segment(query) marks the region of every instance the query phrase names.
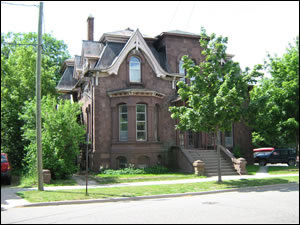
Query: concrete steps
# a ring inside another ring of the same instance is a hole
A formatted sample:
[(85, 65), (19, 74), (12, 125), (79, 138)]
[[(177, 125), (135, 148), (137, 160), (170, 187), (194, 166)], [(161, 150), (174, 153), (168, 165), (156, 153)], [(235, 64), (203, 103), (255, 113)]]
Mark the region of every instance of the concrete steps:
[[(190, 158), (193, 162), (197, 160), (202, 160), (205, 164), (205, 174), (208, 176), (217, 176), (218, 174), (218, 162), (217, 151), (215, 150), (211, 150), (185, 149), (185, 153), (189, 154)], [(221, 175), (236, 175), (238, 174), (234, 168), (232, 163), (231, 162), (227, 160), (221, 155)]]

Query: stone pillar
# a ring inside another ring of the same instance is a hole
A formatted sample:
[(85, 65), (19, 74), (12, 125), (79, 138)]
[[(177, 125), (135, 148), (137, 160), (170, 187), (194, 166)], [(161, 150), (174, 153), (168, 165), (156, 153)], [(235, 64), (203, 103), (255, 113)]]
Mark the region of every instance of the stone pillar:
[(44, 169), (43, 172), (43, 182), (46, 184), (50, 184), (51, 182), (51, 174), (50, 170), (48, 170)]
[(247, 173), (246, 166), (247, 162), (244, 158), (238, 158), (236, 162), (236, 170), (242, 175), (248, 174)]
[(203, 161), (199, 160), (195, 161), (194, 161), (193, 165), (195, 173), (197, 176), (201, 176), (202, 175), (203, 177), (204, 173), (205, 163)]

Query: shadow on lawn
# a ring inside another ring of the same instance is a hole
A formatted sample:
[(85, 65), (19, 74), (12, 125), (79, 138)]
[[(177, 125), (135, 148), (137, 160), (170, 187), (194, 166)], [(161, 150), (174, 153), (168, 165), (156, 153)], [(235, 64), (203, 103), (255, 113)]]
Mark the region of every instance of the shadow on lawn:
[[(132, 194), (133, 195), (117, 194), (105, 194), (100, 192), (96, 193), (91, 193), (89, 190), (88, 193), (88, 199), (95, 197), (95, 199), (100, 198), (104, 198), (121, 197), (136, 197), (136, 195)], [(81, 191), (77, 191), (59, 190), (54, 190), (56, 191), (50, 190), (52, 191), (45, 191), (43, 192), (54, 193), (52, 192), (56, 193), (69, 194), (74, 194), (85, 195), (86, 193), (86, 191), (85, 190)]]

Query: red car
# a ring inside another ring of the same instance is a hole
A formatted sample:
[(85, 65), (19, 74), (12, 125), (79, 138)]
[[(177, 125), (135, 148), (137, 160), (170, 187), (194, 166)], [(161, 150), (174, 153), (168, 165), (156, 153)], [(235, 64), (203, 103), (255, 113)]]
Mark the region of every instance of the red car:
[(6, 184), (10, 185), (11, 183), (11, 167), (6, 153), (1, 153), (1, 180), (5, 178)]

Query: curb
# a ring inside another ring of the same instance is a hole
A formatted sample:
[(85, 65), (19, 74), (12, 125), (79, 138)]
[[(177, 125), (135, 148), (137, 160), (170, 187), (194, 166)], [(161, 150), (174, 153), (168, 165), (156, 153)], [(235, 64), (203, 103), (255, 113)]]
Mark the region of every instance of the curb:
[(119, 198), (101, 199), (79, 200), (62, 201), (52, 202), (35, 203), (18, 206), (15, 207), (17, 208), (29, 207), (50, 206), (66, 205), (79, 204), (103, 203), (110, 202), (131, 201), (146, 200), (150, 199), (167, 198), (179, 197), (192, 196), (202, 195), (213, 194), (229, 192), (242, 191), (272, 187), (282, 187), (287, 186), (293, 184), (295, 184), (299, 186), (299, 183), (286, 183), (284, 184), (279, 184), (269, 185), (257, 186), (241, 188), (237, 188), (220, 190), (211, 191), (199, 192), (193, 192), (181, 193), (173, 194), (155, 195), (149, 196), (127, 197)]

